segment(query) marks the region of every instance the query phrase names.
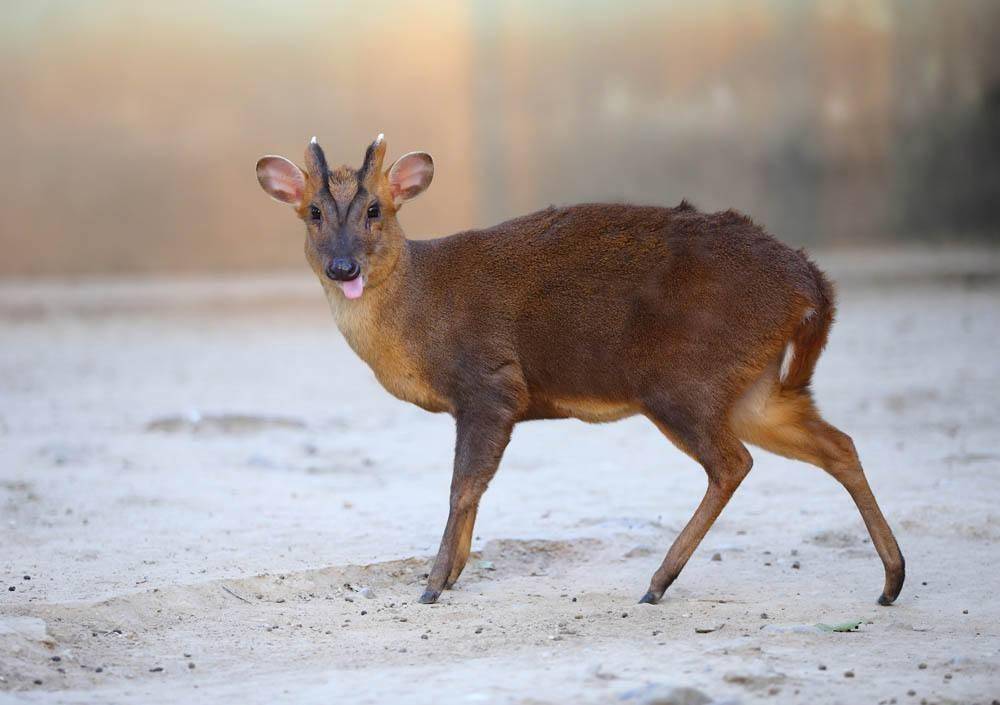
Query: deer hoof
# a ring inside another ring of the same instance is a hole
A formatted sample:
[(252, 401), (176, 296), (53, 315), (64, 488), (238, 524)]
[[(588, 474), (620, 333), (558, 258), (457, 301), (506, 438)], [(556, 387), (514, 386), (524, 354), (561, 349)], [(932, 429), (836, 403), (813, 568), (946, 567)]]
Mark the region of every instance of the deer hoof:
[(657, 604), (660, 598), (651, 591), (649, 591), (639, 600), (639, 604)]
[(428, 588), (421, 596), (418, 601), (423, 604), (435, 604), (440, 594), (440, 591), (435, 591)]

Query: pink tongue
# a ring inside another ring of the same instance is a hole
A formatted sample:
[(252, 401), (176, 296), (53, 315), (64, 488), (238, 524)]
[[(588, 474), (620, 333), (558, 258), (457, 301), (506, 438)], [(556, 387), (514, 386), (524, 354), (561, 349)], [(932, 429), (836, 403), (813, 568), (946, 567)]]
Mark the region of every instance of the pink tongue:
[(354, 279), (340, 283), (344, 294), (349, 299), (357, 299), (362, 295), (364, 286), (363, 277), (360, 275)]

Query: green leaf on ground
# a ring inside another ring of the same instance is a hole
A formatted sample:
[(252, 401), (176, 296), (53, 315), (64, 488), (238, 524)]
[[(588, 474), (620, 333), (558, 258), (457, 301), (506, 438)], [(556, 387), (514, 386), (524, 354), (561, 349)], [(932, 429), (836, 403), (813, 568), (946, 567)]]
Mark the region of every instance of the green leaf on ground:
[(819, 623), (815, 625), (818, 629), (829, 632), (850, 632), (857, 631), (864, 620), (857, 620), (830, 625), (830, 624)]

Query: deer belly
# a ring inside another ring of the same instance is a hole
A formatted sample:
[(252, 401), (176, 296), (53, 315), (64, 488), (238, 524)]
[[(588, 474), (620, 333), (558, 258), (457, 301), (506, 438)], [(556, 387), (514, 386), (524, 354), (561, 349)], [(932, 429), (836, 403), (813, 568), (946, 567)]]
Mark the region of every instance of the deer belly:
[(636, 414), (639, 410), (635, 405), (621, 402), (587, 398), (558, 398), (549, 400), (550, 406), (560, 414), (592, 423), (601, 423), (619, 420)]

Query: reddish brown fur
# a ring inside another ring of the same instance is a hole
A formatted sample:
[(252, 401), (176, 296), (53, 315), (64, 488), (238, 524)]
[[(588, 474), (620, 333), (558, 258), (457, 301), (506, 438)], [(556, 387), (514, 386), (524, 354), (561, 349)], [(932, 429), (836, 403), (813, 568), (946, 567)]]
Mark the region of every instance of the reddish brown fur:
[[(310, 224), (306, 255), (325, 288), (337, 321), (347, 340), (391, 393), (431, 411), (447, 411), (456, 417), (458, 437), (448, 523), (423, 601), (431, 602), (457, 579), (467, 559), (478, 502), (497, 467), (514, 425), (522, 420), (576, 417), (588, 421), (608, 421), (635, 414), (645, 414), (675, 444), (705, 467), (710, 482), (704, 500), (663, 561), (642, 601), (656, 602), (675, 578), (753, 463), (741, 440), (818, 465), (842, 482), (856, 501), (886, 567), (886, 585), (880, 600), (887, 605), (898, 595), (903, 579), (903, 559), (868, 487), (850, 439), (820, 419), (808, 386), (834, 314), (832, 287), (813, 263), (737, 212), (705, 214), (684, 203), (674, 209), (597, 203), (548, 209), (487, 228), (429, 241), (409, 241), (401, 233), (387, 173), (378, 169), (361, 184), (381, 201), (384, 217), (358, 231), (353, 251), (370, 279), (362, 298), (350, 301), (323, 274), (333, 237)], [(313, 183), (298, 210), (302, 217), (318, 193)], [(778, 373), (789, 342), (794, 351), (785, 373)]]

